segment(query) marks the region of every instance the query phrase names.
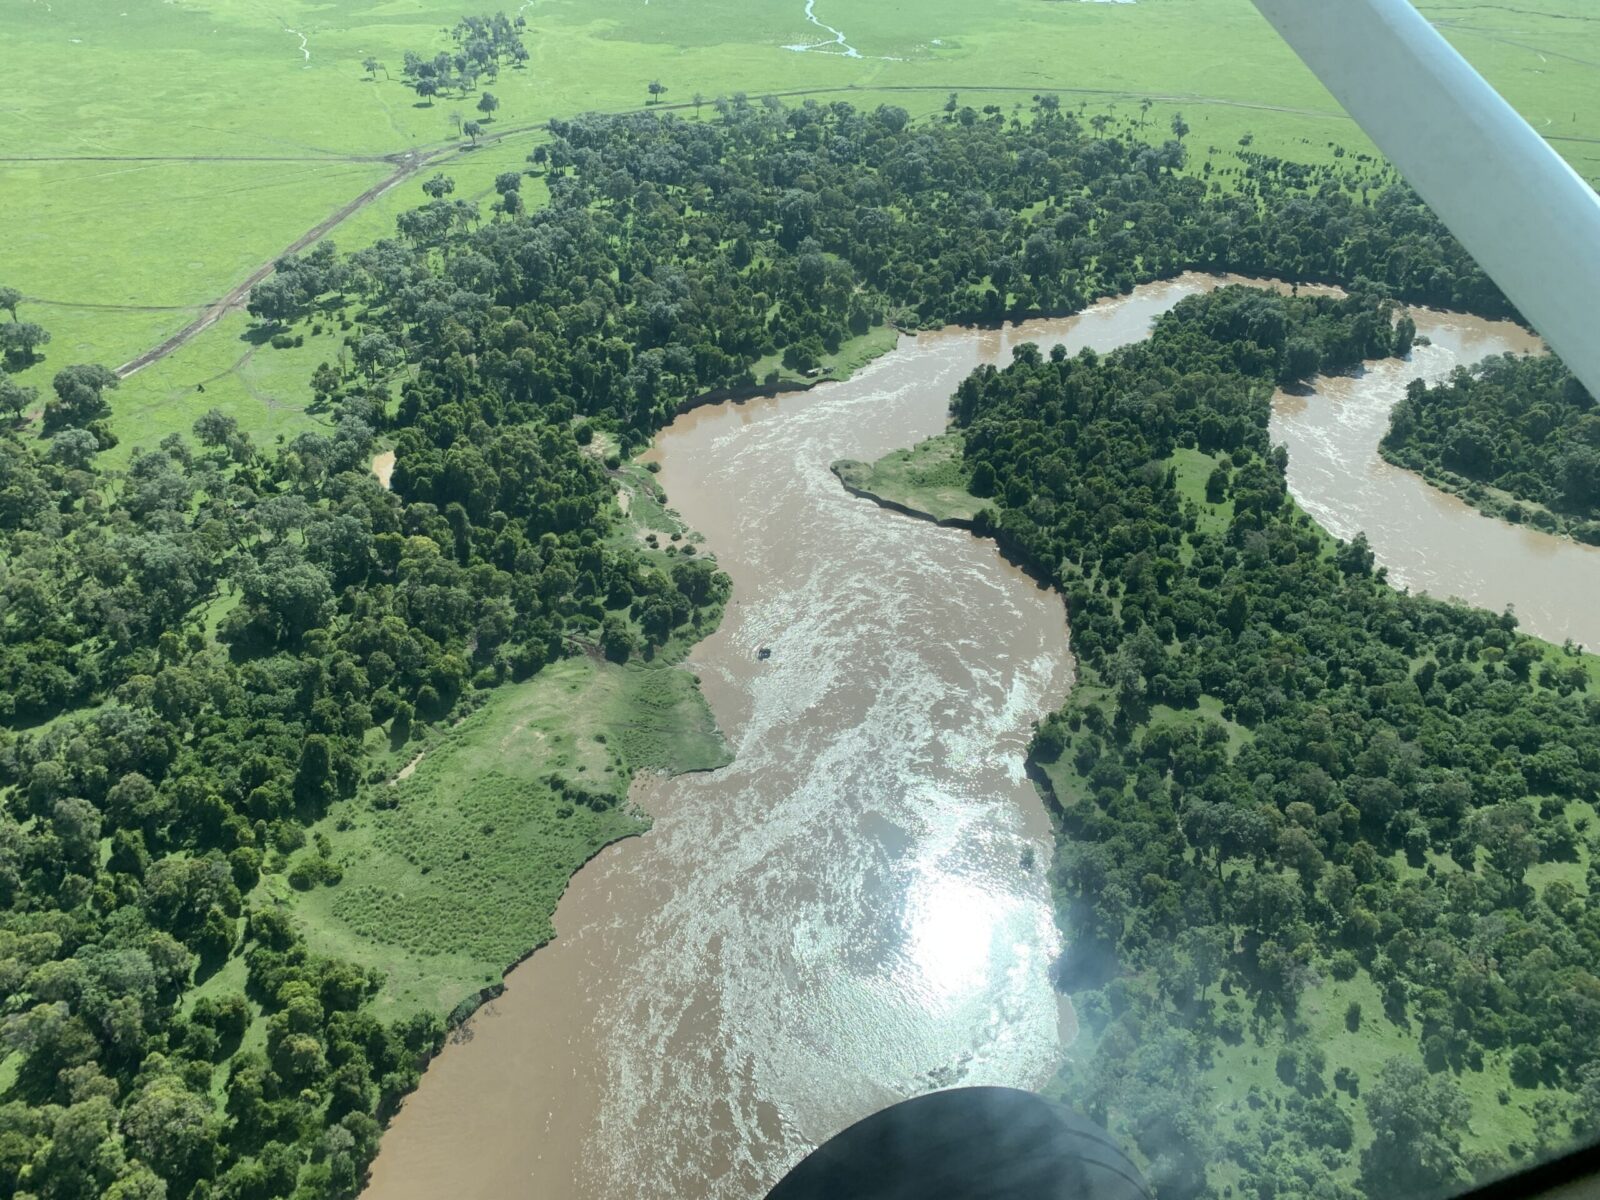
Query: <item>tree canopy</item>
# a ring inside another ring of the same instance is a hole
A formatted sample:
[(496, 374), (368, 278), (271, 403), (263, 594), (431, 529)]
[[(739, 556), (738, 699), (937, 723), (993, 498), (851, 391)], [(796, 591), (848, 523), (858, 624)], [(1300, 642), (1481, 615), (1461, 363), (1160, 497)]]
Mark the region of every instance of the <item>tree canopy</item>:
[[(1092, 136), (1047, 96), (1028, 114), (917, 123), (898, 107), (752, 105), (737, 96), (706, 122), (640, 115), (556, 121), (531, 166), (546, 173), (550, 203), (524, 214), (509, 180), (492, 220), (440, 182), (389, 238), (345, 257), (324, 246), (287, 260), (251, 295), (252, 312), (273, 328), (350, 299), (349, 362), (324, 363), (311, 382), (327, 425), (261, 448), (219, 411), (109, 471), (100, 460), (112, 372), (80, 364), (57, 373), (43, 440), (0, 431), (0, 1025), (16, 1074), (0, 1105), (0, 1195), (338, 1198), (354, 1195), (385, 1120), (443, 1037), (443, 1013), (385, 1024), (371, 1010), (380, 979), (311, 950), (262, 882), (290, 878), (309, 823), (349, 802), (369, 774), (368, 738), (400, 744), (566, 654), (642, 658), (711, 627), (729, 586), (712, 564), (653, 555), (614, 533), (613, 469), (695, 396), (752, 387), (763, 359), (817, 367), (869, 329), (1065, 310), (1192, 267), (1347, 282), (1351, 300), (1298, 300), (1234, 290), (1180, 307), (1147, 345), (1100, 358), (1024, 351), (1008, 371), (974, 375), (954, 400), (966, 458), (992, 503), (984, 528), (1067, 595), (1087, 686), (1039, 731), (1037, 761), (1081, 772), (1086, 793), (1068, 812), (1053, 874), (1072, 937), (1109, 955), (1111, 982), (1081, 1009), (1100, 1035), (1085, 1095), (1151, 1153), (1163, 1190), (1185, 1195), (1203, 1184), (1205, 1046), (1234, 1014), (1209, 1000), (1218, 981), (1286, 1008), (1313, 973), (1352, 960), (1418, 1022), (1420, 1052), (1435, 1073), (1514, 1045), (1520, 1070), (1587, 1097), (1593, 1092), (1595, 917), (1575, 893), (1530, 889), (1533, 864), (1572, 861), (1580, 835), (1562, 805), (1596, 790), (1595, 711), (1582, 670), (1546, 655), (1504, 618), (1392, 593), (1361, 542), (1333, 548), (1288, 501), (1264, 413), (1274, 383), (1404, 349), (1394, 299), (1506, 314), (1502, 297), (1392, 173), (1354, 160), (1316, 168), (1243, 153), (1222, 180), (1186, 172), (1185, 128), (1158, 146), (1110, 128)], [(461, 22), (444, 62), (407, 55), (408, 80), (461, 89), (518, 53), (520, 20)], [(1349, 1128), (1314, 1095), (1321, 1069), (1301, 1062), (1284, 1138), (1349, 1156)], [(1212, 533), (1178, 495), (1167, 459), (1181, 447), (1215, 458)], [(1308, 1167), (1230, 1145), (1246, 1178), (1292, 1192)], [(390, 491), (369, 470), (378, 438), (395, 447)], [(1415, 1170), (1453, 1169), (1451, 1129)], [(1398, 1073), (1373, 1103), (1414, 1091)], [(244, 983), (195, 991), (228, 968)]]
[(1384, 456), (1462, 494), (1469, 501), (1507, 519), (1569, 534), (1600, 546), (1600, 409), (1581, 383), (1554, 356), (1504, 357), (1459, 370), (1436, 388), (1415, 381), (1392, 412), (1390, 428), (1382, 444)]

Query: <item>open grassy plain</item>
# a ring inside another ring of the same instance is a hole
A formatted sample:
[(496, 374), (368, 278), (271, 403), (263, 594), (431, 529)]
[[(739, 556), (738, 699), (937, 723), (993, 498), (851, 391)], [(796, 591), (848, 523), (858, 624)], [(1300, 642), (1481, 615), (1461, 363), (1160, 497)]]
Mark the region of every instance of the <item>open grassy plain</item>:
[[(391, 185), (326, 231), (347, 250), (391, 233), (396, 213), (421, 201), (416, 177), (442, 168), (456, 178), (459, 196), (484, 196), (497, 172), (520, 167), (545, 120), (586, 110), (642, 107), (652, 79), (665, 84), (664, 104), (707, 116), (716, 96), (808, 93), (862, 104), (899, 103), (916, 115), (936, 114), (950, 90), (968, 104), (1024, 105), (1036, 91), (1059, 91), (1068, 103), (1132, 116), (1148, 98), (1150, 135), (1163, 136), (1174, 112), (1183, 112), (1194, 147), (1232, 147), (1248, 133), (1256, 150), (1317, 159), (1336, 142), (1360, 152), (1366, 141), (1245, 0), (1144, 0), (1132, 5), (1005, 0), (990, 5), (822, 0), (809, 21), (802, 0), (533, 0), (519, 6), (531, 62), (480, 82), (476, 93), (420, 101), (397, 76), (407, 49), (428, 55), (450, 45), (446, 30), (475, 7), (456, 3), (291, 0), (268, 11), (240, 0), (106, 0), (80, 5), (33, 0), (0, 10), (0, 33), (20, 66), (0, 86), (0, 209), (10, 217), (0, 281), (26, 293), (24, 316), (49, 328), (54, 340), (21, 381), (47, 390), (52, 373), (72, 361), (130, 362), (184, 328), (288, 247), (371, 190)], [(1527, 8), (1423, 4), (1452, 40), (1589, 179), (1600, 179), (1600, 116), (1589, 103), (1600, 72), (1600, 19), (1579, 0), (1544, 0)], [(231, 411), (258, 440), (314, 424), (304, 380), (317, 362), (337, 355), (334, 339), (294, 351), (257, 350), (242, 315), (230, 315), (123, 383), (114, 406), (121, 453), (181, 429), (213, 404)], [(478, 147), (458, 133), (486, 89), (502, 102)]]

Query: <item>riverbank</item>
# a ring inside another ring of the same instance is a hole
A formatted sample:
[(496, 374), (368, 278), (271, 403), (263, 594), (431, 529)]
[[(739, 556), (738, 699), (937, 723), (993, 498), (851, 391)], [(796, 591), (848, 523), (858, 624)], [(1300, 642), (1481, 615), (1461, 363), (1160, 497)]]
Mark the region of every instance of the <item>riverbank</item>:
[(275, 895), (302, 918), (312, 947), (381, 971), (386, 979), (374, 1006), (388, 1020), (418, 1012), (449, 1014), (454, 1025), (500, 990), (504, 973), (552, 940), (552, 917), (571, 877), (607, 845), (645, 832), (651, 824), (629, 789), (637, 777), (711, 769), (728, 761), (728, 752), (690, 672), (671, 664), (611, 664), (580, 656), (553, 663), (528, 681), (497, 688), (479, 709), (436, 737), (418, 762), (414, 745), (403, 752), (416, 767), (409, 777), (373, 783), (357, 801), (308, 830), (315, 850), (303, 855), (335, 866), (337, 880)]
[[(1563, 537), (1584, 545), (1600, 545), (1600, 524), (1590, 519), (1558, 513), (1544, 505), (1481, 482), (1469, 479), (1444, 469), (1437, 469), (1381, 444), (1378, 453), (1389, 464), (1417, 475), (1437, 490), (1457, 497), (1487, 518), (1518, 526), (1525, 526), (1540, 532)], [(1591, 536), (1579, 537), (1581, 531)]]

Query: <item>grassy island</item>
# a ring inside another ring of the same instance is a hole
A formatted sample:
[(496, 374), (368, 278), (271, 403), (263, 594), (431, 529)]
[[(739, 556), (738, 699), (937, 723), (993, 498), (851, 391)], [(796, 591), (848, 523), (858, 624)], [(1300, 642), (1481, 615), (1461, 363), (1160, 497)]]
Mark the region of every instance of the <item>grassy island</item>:
[(962, 443), (958, 434), (949, 434), (933, 437), (910, 449), (896, 450), (870, 464), (845, 459), (831, 465), (833, 471), (851, 492), (875, 500), (897, 510), (924, 517), (941, 524), (969, 526), (985, 502), (970, 492), (971, 477), (962, 458)]

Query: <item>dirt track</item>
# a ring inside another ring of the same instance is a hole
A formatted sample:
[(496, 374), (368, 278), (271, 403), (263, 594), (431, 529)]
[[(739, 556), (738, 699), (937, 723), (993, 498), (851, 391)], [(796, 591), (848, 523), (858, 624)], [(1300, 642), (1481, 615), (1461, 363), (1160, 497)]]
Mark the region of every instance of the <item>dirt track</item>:
[[(385, 162), (396, 164), (392, 173), (307, 231), (220, 299), (204, 307), (196, 319), (152, 349), (115, 369), (122, 379), (178, 350), (230, 311), (245, 304), (251, 289), (270, 274), (277, 260), (305, 249), (351, 216), (420, 171), (445, 160), (512, 137), (545, 129), (545, 122), (514, 125), (488, 132), (475, 146), (444, 142), (395, 155), (376, 157), (207, 157), (126, 156), (128, 161), (318, 161)], [(1137, 92), (1111, 89), (927, 84), (870, 86), (845, 85), (762, 93), (782, 99), (858, 93), (916, 94), (983, 93), (1068, 95), (1226, 107), (1328, 120), (1350, 121), (1346, 113), (1196, 95)], [(690, 100), (617, 111), (681, 111), (698, 107)], [(1551, 136), (1550, 141), (1600, 143), (1600, 138)], [(85, 160), (111, 160), (103, 156), (85, 156)], [(0, 161), (26, 161), (17, 157)]]
[(303, 250), (350, 216), (414, 174), (431, 160), (411, 151), (398, 157), (396, 168), (390, 175), (339, 209), (302, 235), (271, 260), (258, 268), (226, 295), (206, 308), (195, 320), (151, 350), (116, 368), (118, 378), (125, 378), (176, 350), (213, 324), (229, 311), (245, 303), (252, 288), (271, 273), (279, 259)]

